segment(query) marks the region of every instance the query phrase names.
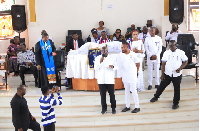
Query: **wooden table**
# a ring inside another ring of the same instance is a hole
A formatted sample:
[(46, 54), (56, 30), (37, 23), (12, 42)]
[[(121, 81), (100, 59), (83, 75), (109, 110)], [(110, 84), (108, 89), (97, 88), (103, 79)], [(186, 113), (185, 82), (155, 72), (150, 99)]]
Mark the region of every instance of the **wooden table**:
[[(99, 87), (97, 83), (97, 79), (76, 79), (72, 78), (72, 83), (74, 91), (75, 90), (85, 90), (94, 91), (98, 91), (99, 89)], [(115, 83), (114, 87), (115, 91), (117, 89), (123, 89), (124, 87), (122, 80), (122, 78), (115, 78)]]

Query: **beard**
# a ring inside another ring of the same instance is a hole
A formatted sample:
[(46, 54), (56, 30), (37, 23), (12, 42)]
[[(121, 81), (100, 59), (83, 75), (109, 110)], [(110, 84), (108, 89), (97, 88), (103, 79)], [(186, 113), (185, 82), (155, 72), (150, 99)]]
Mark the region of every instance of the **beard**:
[(24, 94), (26, 93), (22, 93), (22, 96), (26, 95)]
[(128, 50), (123, 50), (122, 53), (126, 53), (127, 51)]

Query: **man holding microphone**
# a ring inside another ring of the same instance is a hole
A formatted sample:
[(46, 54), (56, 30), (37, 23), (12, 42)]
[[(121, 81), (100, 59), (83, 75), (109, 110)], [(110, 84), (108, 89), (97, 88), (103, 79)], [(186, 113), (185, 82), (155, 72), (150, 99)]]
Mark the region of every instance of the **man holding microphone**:
[(96, 57), (95, 60), (94, 65), (94, 69), (97, 70), (98, 75), (97, 82), (98, 83), (101, 97), (102, 112), (100, 113), (105, 114), (107, 112), (106, 95), (106, 89), (107, 89), (110, 96), (110, 101), (112, 110), (112, 114), (115, 114), (116, 112), (115, 107), (116, 109), (116, 102), (114, 93), (114, 89), (115, 79), (114, 80), (115, 71), (117, 68), (115, 64), (115, 61), (111, 55), (108, 55), (108, 51), (107, 47), (103, 46), (101, 51), (102, 55)]

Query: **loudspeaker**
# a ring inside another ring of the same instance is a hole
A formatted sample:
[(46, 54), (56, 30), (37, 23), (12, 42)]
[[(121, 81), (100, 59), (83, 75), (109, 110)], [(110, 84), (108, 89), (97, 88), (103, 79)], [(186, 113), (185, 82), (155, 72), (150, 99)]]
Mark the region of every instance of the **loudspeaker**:
[(25, 5), (13, 5), (11, 6), (11, 10), (12, 20), (13, 30), (22, 31), (26, 30), (27, 29), (26, 20)]
[(180, 25), (183, 21), (184, 13), (184, 0), (169, 0), (169, 20), (172, 24), (176, 24)]

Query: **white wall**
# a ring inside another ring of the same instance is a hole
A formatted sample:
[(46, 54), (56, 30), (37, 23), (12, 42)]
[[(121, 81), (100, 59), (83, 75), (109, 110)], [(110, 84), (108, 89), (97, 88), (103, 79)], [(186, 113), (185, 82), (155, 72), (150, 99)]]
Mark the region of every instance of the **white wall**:
[[(51, 0), (36, 0), (36, 23), (29, 23), (29, 27), (30, 47), (34, 46), (36, 42), (37, 38), (40, 34), (41, 30), (45, 29), (55, 42), (55, 45), (58, 47), (61, 43), (65, 43), (66, 35), (68, 30), (76, 30), (80, 29), (82, 32), (83, 38), (85, 38), (89, 35), (91, 35), (91, 29), (98, 26), (98, 22), (102, 20), (105, 22), (105, 27), (109, 28), (111, 34), (113, 34), (117, 28), (121, 28), (123, 36), (125, 34), (127, 27), (130, 27), (130, 24), (133, 22), (138, 26), (140, 27), (146, 24), (146, 19), (153, 18), (153, 24), (157, 25), (161, 31), (162, 24), (161, 20), (162, 0), (102, 0), (57, 0), (59, 1)], [(106, 4), (114, 4), (114, 10), (106, 10)], [(103, 1), (102, 6), (102, 10), (101, 7), (101, 1)]]

